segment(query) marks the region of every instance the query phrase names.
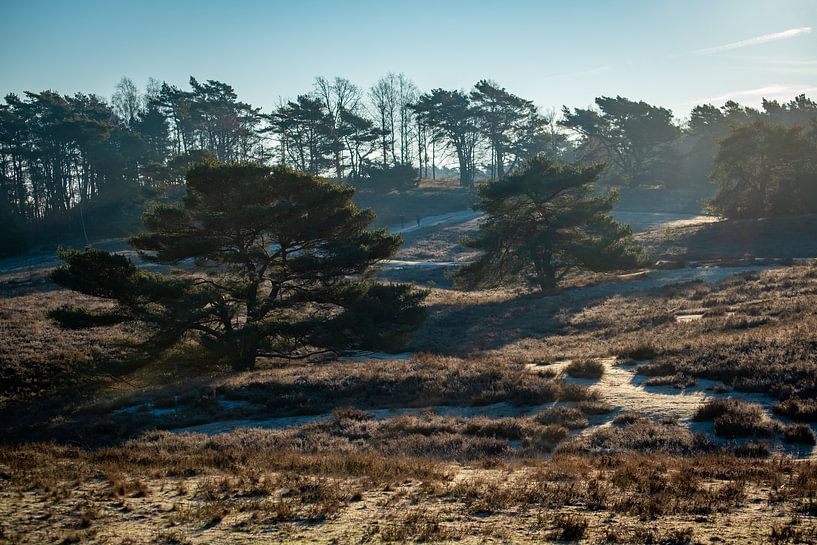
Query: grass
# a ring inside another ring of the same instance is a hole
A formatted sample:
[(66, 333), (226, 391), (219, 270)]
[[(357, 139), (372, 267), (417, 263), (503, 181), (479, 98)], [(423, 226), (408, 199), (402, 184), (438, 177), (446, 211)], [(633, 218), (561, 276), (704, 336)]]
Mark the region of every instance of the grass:
[(675, 455), (688, 455), (698, 452), (707, 452), (716, 450), (706, 437), (692, 432), (688, 428), (672, 422), (658, 422), (641, 414), (623, 413), (615, 418), (614, 425), (593, 430), (589, 433), (578, 436), (559, 447), (560, 452), (605, 455), (627, 452), (661, 453)]
[[(387, 542), (462, 540), (466, 543), (510, 538), (502, 529), (510, 523), (529, 529), (515, 537), (518, 542), (535, 543), (550, 539), (619, 543), (635, 542), (686, 543), (693, 536), (687, 528), (673, 528), (673, 524), (690, 524), (701, 516), (739, 542), (759, 542), (750, 532), (766, 526), (765, 540), (776, 523), (782, 528), (785, 520), (753, 508), (759, 503), (772, 503), (781, 518), (804, 512), (817, 488), (817, 465), (806, 462), (741, 458), (725, 454), (694, 455), (689, 457), (636, 453), (601, 457), (563, 453), (523, 464), (470, 465), (443, 463), (427, 458), (391, 458), (329, 448), (318, 454), (281, 450), (266, 432), (235, 432), (213, 438), (156, 434), (117, 448), (91, 450), (47, 445), (0, 447), (5, 483), (0, 491), (3, 537), (14, 542), (41, 542), (57, 534), (93, 543), (151, 543), (159, 531), (181, 543), (205, 537), (211, 542), (232, 543), (263, 530), (272, 540), (296, 533), (303, 539)], [(69, 483), (72, 493), (55, 499), (52, 490)], [(700, 527), (695, 536), (704, 539), (707, 527)], [(112, 494), (110, 490), (121, 486), (126, 494)], [(38, 516), (46, 506), (50, 515), (47, 519)], [(104, 473), (117, 477), (100, 480)], [(156, 510), (156, 503), (171, 507)], [(733, 524), (744, 519), (754, 524)]]
[[(817, 329), (817, 271), (809, 265), (745, 275), (716, 285), (692, 283), (631, 294), (543, 296), (512, 289), (467, 293), (435, 288), (428, 302), (431, 319), (414, 341), (412, 359), (393, 361), (266, 362), (255, 372), (231, 375), (184, 351), (151, 367), (112, 378), (100, 366), (117, 359), (117, 343), (139, 332), (120, 330), (60, 332), (44, 319), (45, 312), (70, 298), (64, 291), (0, 279), (0, 372), (4, 414), (0, 452), (0, 542), (172, 543), (237, 542), (262, 534), (275, 541), (393, 542), (546, 542), (553, 539), (577, 539), (590, 543), (663, 543), (805, 541), (813, 537), (807, 524), (817, 511), (817, 470), (812, 463), (769, 452), (788, 442), (802, 450), (815, 442), (809, 423), (815, 421), (817, 392), (814, 333)], [(634, 412), (603, 393), (530, 369), (527, 364), (573, 360), (576, 373), (596, 378), (602, 358), (621, 357), (604, 384), (625, 370), (647, 376), (648, 383), (718, 389), (719, 397), (701, 407), (695, 420), (710, 423), (691, 429), (681, 420)], [(173, 434), (161, 429), (234, 419), (261, 419), (320, 414), (321, 420), (284, 429), (241, 429), (217, 435)], [(770, 418), (762, 407), (727, 398), (732, 390), (764, 393), (778, 400), (769, 406), (787, 425)], [(672, 317), (685, 313), (703, 314), (702, 319), (678, 325)], [(437, 414), (428, 408), (448, 405), (451, 414)], [(402, 411), (384, 418), (387, 407)]]

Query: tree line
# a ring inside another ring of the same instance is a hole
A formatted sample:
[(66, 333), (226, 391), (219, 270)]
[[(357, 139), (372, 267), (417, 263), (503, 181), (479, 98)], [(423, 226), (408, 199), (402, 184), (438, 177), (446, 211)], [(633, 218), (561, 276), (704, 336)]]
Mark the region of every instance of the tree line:
[[(31, 231), (88, 234), (111, 233), (111, 225), (129, 221), (126, 231), (138, 222), (142, 202), (171, 194), (182, 185), (187, 168), (204, 160), (277, 164), (377, 191), (412, 188), (422, 178), (434, 178), (439, 165), (455, 165), (461, 187), (472, 188), (478, 179), (496, 180), (517, 169), (535, 156), (560, 162), (585, 165), (605, 163), (599, 182), (611, 185), (705, 186), (711, 172), (724, 190), (713, 201), (713, 208), (727, 215), (750, 215), (787, 208), (778, 198), (765, 195), (793, 184), (779, 181), (754, 190), (725, 167), (713, 168), (720, 144), (736, 128), (750, 126), (803, 127), (798, 136), (808, 144), (810, 120), (817, 115), (815, 102), (802, 95), (787, 103), (764, 101), (760, 111), (731, 101), (719, 108), (708, 104), (695, 106), (688, 121), (680, 124), (669, 109), (622, 97), (598, 97), (592, 107), (543, 112), (531, 101), (514, 94), (494, 82), (482, 79), (470, 90), (434, 89), (424, 93), (404, 74), (386, 74), (367, 90), (343, 78), (316, 78), (313, 89), (266, 112), (243, 101), (229, 84), (211, 80), (200, 82), (191, 76), (188, 89), (151, 80), (142, 91), (128, 78), (121, 79), (110, 100), (91, 94), (64, 95), (53, 91), (8, 94), (0, 108), (0, 221), (6, 227), (0, 245), (13, 252)], [(754, 204), (728, 205), (738, 195)], [(788, 168), (808, 172), (808, 164)]]

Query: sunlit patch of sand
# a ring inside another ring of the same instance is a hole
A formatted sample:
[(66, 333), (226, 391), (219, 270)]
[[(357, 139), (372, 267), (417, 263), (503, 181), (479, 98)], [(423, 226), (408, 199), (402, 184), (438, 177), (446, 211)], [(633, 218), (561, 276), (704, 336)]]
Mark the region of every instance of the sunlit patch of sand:
[(687, 314), (681, 314), (675, 315), (675, 320), (680, 323), (684, 323), (696, 321), (703, 319), (704, 315), (703, 313), (691, 313)]

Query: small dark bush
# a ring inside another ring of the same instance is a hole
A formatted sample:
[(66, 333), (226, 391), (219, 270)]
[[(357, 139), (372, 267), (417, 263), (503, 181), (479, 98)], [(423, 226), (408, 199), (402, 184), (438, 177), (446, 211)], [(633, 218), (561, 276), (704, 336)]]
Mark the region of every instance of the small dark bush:
[(768, 446), (766, 443), (750, 442), (744, 445), (739, 445), (734, 448), (733, 451), (736, 456), (743, 458), (764, 458), (770, 456), (770, 451)]
[(524, 446), (529, 449), (539, 452), (551, 452), (556, 446), (567, 438), (569, 434), (568, 430), (563, 426), (552, 424), (543, 427), (540, 432), (524, 439)]
[(636, 372), (640, 375), (651, 377), (664, 377), (671, 376), (676, 374), (676, 370), (675, 366), (668, 362), (659, 362), (661, 363), (653, 362), (641, 365), (636, 368)]
[(603, 364), (596, 360), (589, 360), (581, 359), (572, 361), (565, 369), (566, 374), (571, 377), (577, 378), (598, 379), (603, 375), (605, 370)]
[(0, 223), (3, 227), (0, 231), (0, 256), (14, 255), (20, 253), (26, 249), (28, 244), (24, 222), (23, 218), (17, 214), (2, 200), (0, 200)]
[(647, 360), (655, 358), (658, 354), (657, 350), (650, 344), (643, 343), (641, 344), (633, 345), (626, 348), (619, 354), (623, 357), (626, 357), (635, 360)]
[(535, 420), (542, 424), (550, 425), (555, 424), (563, 426), (569, 429), (578, 429), (588, 427), (589, 421), (583, 412), (576, 408), (570, 407), (558, 407), (545, 410), (535, 416)]
[(710, 421), (726, 413), (729, 409), (733, 401), (729, 399), (715, 399), (710, 401), (698, 408), (693, 418), (693, 420), (697, 422)]
[(332, 416), (334, 420), (341, 420), (345, 419), (358, 421), (362, 421), (372, 419), (372, 414), (367, 411), (353, 407), (339, 407), (332, 412)]
[(553, 520), (553, 524), (556, 528), (553, 537), (562, 541), (576, 541), (582, 538), (585, 534), (589, 525), (588, 521), (579, 515), (573, 514), (560, 514), (555, 515)]
[(645, 418), (646, 417), (634, 412), (628, 411), (620, 414), (616, 416), (613, 420), (613, 424), (619, 426), (626, 426), (634, 423)]
[(789, 443), (793, 443), (809, 445), (813, 445), (817, 444), (817, 439), (814, 432), (809, 425), (802, 424), (793, 424), (785, 427), (783, 434), (784, 440)]
[(774, 405), (773, 410), (776, 414), (795, 420), (809, 422), (817, 422), (817, 400), (813, 399), (802, 399), (794, 397)]
[(714, 419), (714, 431), (717, 436), (730, 439), (741, 437), (767, 437), (773, 434), (775, 427), (773, 423), (764, 419), (762, 413), (758, 411), (741, 411), (724, 414)]
[(714, 420), (714, 431), (717, 436), (730, 439), (741, 437), (767, 437), (773, 434), (779, 428), (779, 423), (768, 419), (759, 405), (744, 402), (732, 399), (714, 399), (699, 408), (693, 418), (697, 422)]
[(403, 191), (417, 187), (419, 183), (419, 178), (417, 169), (409, 164), (396, 164), (390, 167), (373, 167), (368, 170), (368, 180), (363, 182), (363, 186), (377, 192), (386, 192), (394, 190)]

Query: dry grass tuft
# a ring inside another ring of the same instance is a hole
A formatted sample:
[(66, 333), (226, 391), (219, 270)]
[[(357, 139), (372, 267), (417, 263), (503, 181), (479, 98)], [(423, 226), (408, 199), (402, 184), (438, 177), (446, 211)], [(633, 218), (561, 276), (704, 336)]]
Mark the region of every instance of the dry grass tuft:
[(576, 378), (597, 379), (601, 378), (603, 376), (605, 369), (604, 364), (596, 360), (588, 359), (580, 359), (578, 360), (574, 360), (565, 367), (565, 373), (569, 376)]

